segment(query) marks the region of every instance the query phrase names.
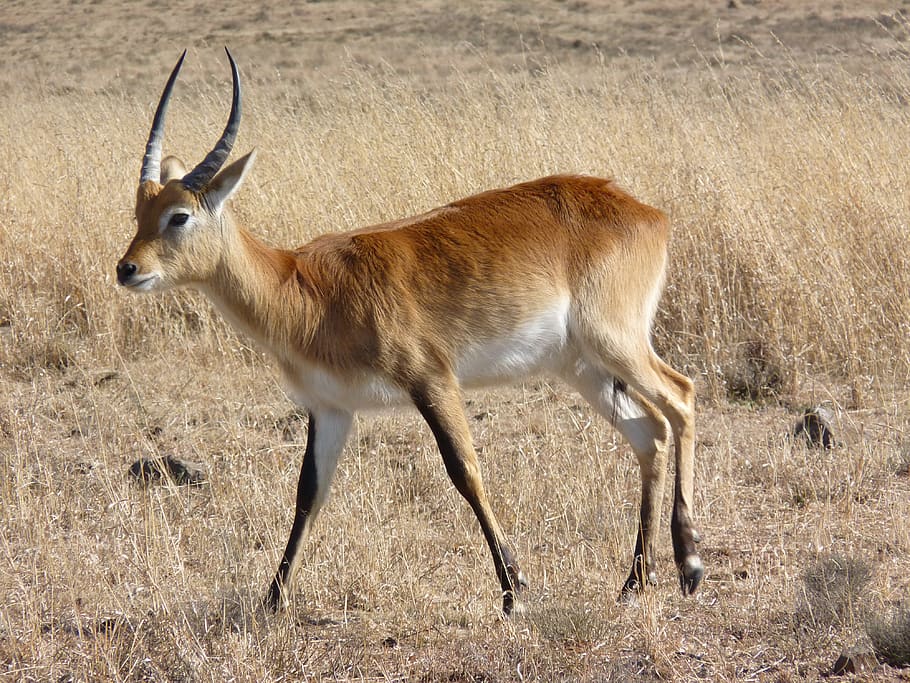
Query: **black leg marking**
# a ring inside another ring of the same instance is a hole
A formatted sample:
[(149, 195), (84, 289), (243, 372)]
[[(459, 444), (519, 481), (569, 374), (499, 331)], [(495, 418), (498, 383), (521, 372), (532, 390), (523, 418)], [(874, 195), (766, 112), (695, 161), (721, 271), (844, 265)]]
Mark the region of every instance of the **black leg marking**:
[(316, 431), (316, 421), (311, 413), (308, 420), (307, 443), (297, 487), (295, 513), (290, 536), (275, 577), (270, 587), (266, 601), (268, 608), (274, 612), (281, 608), (283, 593), (286, 589), (290, 574), (299, 550), (308, 517), (318, 494), (318, 478), (315, 453)]
[(470, 435), (460, 402), (451, 397), (442, 397), (440, 401), (443, 406), (422, 395), (414, 396), (414, 403), (430, 427), (438, 444), (448, 475), (456, 488), (469, 504), (477, 517), (490, 550), (502, 591), (504, 613), (508, 615), (515, 609), (518, 593), (527, 583), (488, 503)]
[[(684, 595), (691, 595), (697, 590), (703, 578), (704, 572), (704, 566), (697, 552), (696, 545), (701, 539), (691, 522), (687, 513), (681, 509), (681, 504), (674, 502), (671, 524), (671, 533), (674, 550), (674, 558), (679, 573), (680, 587)], [(680, 499), (677, 485), (676, 501)]]
[(643, 541), (643, 534), (640, 526), (635, 547), (631, 571), (621, 591), (620, 599), (625, 602), (644, 590), (647, 585), (657, 585), (657, 579), (653, 561), (650, 557), (646, 557)]

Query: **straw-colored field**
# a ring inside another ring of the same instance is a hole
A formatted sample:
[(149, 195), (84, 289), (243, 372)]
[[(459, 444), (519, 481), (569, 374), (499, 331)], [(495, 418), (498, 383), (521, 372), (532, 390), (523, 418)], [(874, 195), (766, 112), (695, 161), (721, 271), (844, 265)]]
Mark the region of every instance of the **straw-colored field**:
[[(815, 680), (850, 646), (910, 649), (910, 139), (908, 30), (897, 4), (723, 2), (547, 3), (375, 3), (333, 2), (226, 7), (190, 2), (173, 11), (105, 1), (70, 8), (12, 1), (0, 9), (0, 570), (0, 676), (13, 680), (542, 680)], [(220, 46), (227, 43), (239, 61), (245, 83), (245, 112), (235, 156), (257, 146), (259, 161), (232, 206), (238, 219), (271, 244), (293, 246), (315, 236), (419, 212), (467, 194), (553, 172), (604, 174), (673, 217), (670, 275), (654, 334), (659, 353), (695, 381), (699, 395), (696, 511), (707, 575), (700, 593), (688, 600), (678, 594), (668, 528), (661, 529), (660, 584), (632, 607), (615, 601), (632, 559), (640, 480), (632, 451), (580, 398), (548, 378), (468, 396), (466, 407), (492, 501), (530, 580), (527, 617), (504, 620), (487, 548), (471, 511), (449, 483), (429, 430), (414, 410), (360, 416), (307, 550), (289, 612), (271, 616), (260, 605), (287, 538), (306, 429), (265, 358), (225, 324), (198, 292), (135, 297), (117, 288), (113, 268), (134, 233), (133, 204), (143, 147), (158, 93), (183, 46), (191, 49), (167, 119), (166, 149), (195, 164), (217, 139), (229, 105), (229, 73)], [(208, 481), (201, 487), (135, 485), (126, 472), (139, 457), (168, 454), (203, 463)], [(803, 407), (820, 404), (833, 410), (839, 448), (820, 451), (786, 438)], [(910, 680), (907, 670), (881, 665), (864, 678)]]

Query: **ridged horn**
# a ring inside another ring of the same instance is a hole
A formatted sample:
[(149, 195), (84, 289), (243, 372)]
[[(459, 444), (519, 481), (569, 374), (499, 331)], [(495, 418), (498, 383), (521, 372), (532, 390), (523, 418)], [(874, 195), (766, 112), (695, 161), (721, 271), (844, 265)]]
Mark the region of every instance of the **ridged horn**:
[(204, 189), (223, 165), (230, 154), (233, 145), (238, 131), (241, 117), (241, 89), (238, 68), (226, 46), (225, 51), (231, 66), (233, 83), (233, 94), (231, 110), (228, 121), (220, 139), (204, 160), (185, 176), (182, 180), (183, 185), (193, 191), (199, 192)]
[(163, 137), (164, 119), (173, 87), (186, 55), (185, 49), (173, 70), (162, 93), (153, 121), (147, 144), (140, 175), (140, 184), (149, 180), (160, 182), (160, 166), (162, 150), (161, 146)]

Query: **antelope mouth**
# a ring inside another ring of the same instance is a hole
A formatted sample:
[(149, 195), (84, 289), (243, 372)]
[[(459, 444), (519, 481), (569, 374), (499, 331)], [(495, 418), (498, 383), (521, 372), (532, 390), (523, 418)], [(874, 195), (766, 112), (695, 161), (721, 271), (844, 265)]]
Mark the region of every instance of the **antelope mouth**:
[(144, 275), (145, 276), (133, 276), (128, 280), (119, 282), (121, 285), (130, 290), (138, 292), (148, 292), (155, 288), (161, 277), (155, 273)]

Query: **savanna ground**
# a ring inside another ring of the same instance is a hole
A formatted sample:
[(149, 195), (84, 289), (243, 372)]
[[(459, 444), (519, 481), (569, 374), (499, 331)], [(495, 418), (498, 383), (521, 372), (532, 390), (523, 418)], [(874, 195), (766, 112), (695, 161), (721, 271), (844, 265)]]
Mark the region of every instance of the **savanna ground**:
[[(315, 3), (183, 3), (172, 9), (110, 1), (81, 4), (5, 2), (0, 17), (0, 675), (11, 680), (769, 680), (812, 680), (827, 672), (846, 646), (910, 653), (910, 268), (910, 63), (904, 2), (643, 2), (405, 3), (338, 1)], [(547, 379), (467, 397), (467, 407), (492, 500), (531, 581), (526, 618), (502, 620), (490, 560), (473, 515), (448, 482), (429, 432), (413, 411), (361, 416), (310, 542), (289, 613), (271, 616), (260, 605), (288, 532), (305, 428), (263, 359), (193, 292), (132, 298), (115, 287), (114, 266), (133, 232), (132, 205), (143, 146), (159, 91), (181, 48), (191, 49), (168, 119), (165, 148), (195, 163), (216, 139), (228, 112), (229, 80), (220, 45), (229, 44), (244, 72), (246, 110), (237, 151), (259, 147), (258, 165), (233, 205), (238, 218), (271, 243), (293, 245), (315, 235), (418, 212), (471, 192), (558, 171), (612, 175), (639, 197), (669, 212), (675, 224), (670, 276), (655, 330), (655, 347), (698, 383), (697, 511), (708, 575), (694, 599), (679, 596), (667, 528), (661, 530), (660, 584), (632, 607), (615, 602), (630, 561), (640, 489), (632, 451), (579, 398)], [(204, 464), (208, 481), (200, 487), (135, 485), (126, 473), (136, 458), (170, 454)], [(834, 411), (838, 448), (814, 450), (786, 437), (802, 407), (820, 404)], [(908, 671), (882, 665), (863, 679), (910, 679)]]

